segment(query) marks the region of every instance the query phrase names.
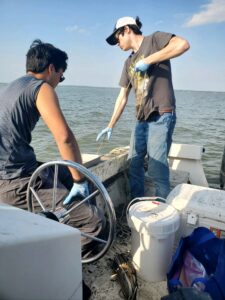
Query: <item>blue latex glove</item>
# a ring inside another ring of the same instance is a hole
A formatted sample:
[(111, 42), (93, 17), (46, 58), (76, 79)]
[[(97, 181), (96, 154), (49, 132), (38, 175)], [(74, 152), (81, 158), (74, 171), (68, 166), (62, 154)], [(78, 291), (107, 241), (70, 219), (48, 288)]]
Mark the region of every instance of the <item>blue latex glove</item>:
[(85, 181), (82, 183), (74, 183), (72, 188), (70, 192), (65, 199), (63, 203), (65, 205), (71, 204), (75, 199), (73, 198), (78, 197), (86, 198), (89, 194), (88, 183), (89, 182)]
[(106, 136), (108, 140), (110, 140), (112, 133), (112, 128), (107, 127), (101, 131), (98, 135), (96, 139), (96, 141), (98, 141), (102, 139), (102, 140), (106, 138)]
[(137, 72), (146, 72), (147, 70), (150, 66), (150, 64), (147, 64), (142, 61), (144, 60), (140, 60), (135, 64), (134, 69), (134, 71)]

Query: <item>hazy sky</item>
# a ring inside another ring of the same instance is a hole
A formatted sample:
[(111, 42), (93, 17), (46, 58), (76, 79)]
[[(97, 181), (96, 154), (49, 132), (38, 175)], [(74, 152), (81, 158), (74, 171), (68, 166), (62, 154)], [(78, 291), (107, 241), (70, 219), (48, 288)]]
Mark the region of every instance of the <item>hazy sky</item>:
[(69, 65), (65, 75), (66, 79), (64, 85), (82, 85), (108, 87), (117, 87), (124, 61), (129, 53), (121, 50), (116, 46), (109, 46), (104, 40), (112, 31), (116, 20), (123, 16), (139, 16), (143, 24), (142, 31), (145, 36), (157, 30), (171, 32), (186, 38), (190, 43), (191, 49), (182, 56), (172, 60), (173, 80), (175, 89), (225, 91), (225, 0), (142, 0), (138, 1), (128, 0), (44, 0), (0, 0), (0, 35), (1, 39), (0, 54), (0, 82), (8, 82), (25, 73), (25, 56), (30, 45), (34, 39), (39, 38), (45, 42), (49, 42), (67, 52), (69, 56)]

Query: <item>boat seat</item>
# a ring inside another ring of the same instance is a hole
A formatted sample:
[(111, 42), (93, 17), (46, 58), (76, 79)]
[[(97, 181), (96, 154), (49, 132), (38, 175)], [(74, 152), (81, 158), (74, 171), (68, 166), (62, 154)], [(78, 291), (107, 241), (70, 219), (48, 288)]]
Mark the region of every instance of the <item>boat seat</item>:
[(185, 171), (189, 172), (190, 176), (190, 183), (196, 185), (208, 187), (208, 183), (203, 169), (201, 158), (202, 158), (202, 153), (206, 150), (201, 146), (196, 145), (180, 144), (172, 143), (170, 151), (168, 157), (169, 161), (169, 165), (172, 170), (176, 170)]

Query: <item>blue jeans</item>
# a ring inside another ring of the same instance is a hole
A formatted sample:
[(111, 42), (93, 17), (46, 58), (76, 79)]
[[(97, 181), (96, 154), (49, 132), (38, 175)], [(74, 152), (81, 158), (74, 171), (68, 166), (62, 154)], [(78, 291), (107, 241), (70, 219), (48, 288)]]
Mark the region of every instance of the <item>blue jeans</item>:
[(144, 167), (144, 160), (147, 153), (148, 157), (148, 174), (155, 187), (155, 196), (166, 198), (170, 191), (169, 172), (169, 168), (167, 159), (172, 141), (172, 136), (176, 122), (176, 113), (165, 113), (162, 115), (154, 115), (147, 121), (137, 121), (131, 139), (129, 156), (131, 159), (129, 170), (129, 177), (131, 193), (131, 198), (142, 197), (144, 196), (144, 176), (145, 172)]

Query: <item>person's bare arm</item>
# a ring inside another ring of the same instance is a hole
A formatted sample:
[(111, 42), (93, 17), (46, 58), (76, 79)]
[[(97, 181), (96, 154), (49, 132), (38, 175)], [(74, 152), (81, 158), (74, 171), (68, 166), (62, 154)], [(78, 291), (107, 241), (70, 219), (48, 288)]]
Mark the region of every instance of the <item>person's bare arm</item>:
[(190, 48), (188, 41), (180, 37), (176, 36), (174, 36), (164, 48), (159, 51), (154, 53), (143, 59), (143, 62), (146, 64), (153, 64), (161, 62), (181, 55), (185, 52)]
[(127, 103), (128, 99), (129, 92), (131, 87), (125, 88), (122, 87), (116, 101), (113, 113), (110, 121), (107, 127), (112, 128), (113, 128), (119, 119), (122, 114), (123, 111)]
[[(53, 88), (49, 84), (45, 83), (41, 86), (37, 97), (36, 104), (37, 108), (43, 120), (49, 129), (53, 136), (55, 140), (62, 158), (62, 159), (66, 160), (70, 160), (82, 164), (82, 160), (80, 150), (75, 137), (68, 125), (61, 110), (59, 103), (58, 98)], [(82, 179), (82, 177), (79, 172), (71, 168), (70, 170), (74, 181), (78, 181)]]

